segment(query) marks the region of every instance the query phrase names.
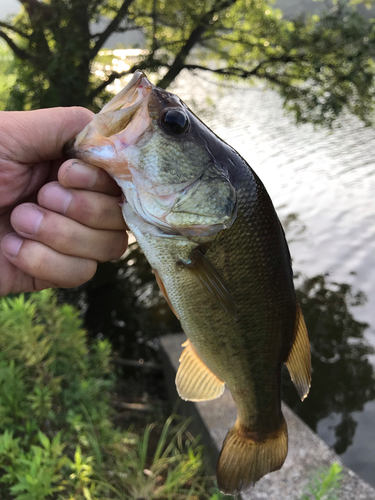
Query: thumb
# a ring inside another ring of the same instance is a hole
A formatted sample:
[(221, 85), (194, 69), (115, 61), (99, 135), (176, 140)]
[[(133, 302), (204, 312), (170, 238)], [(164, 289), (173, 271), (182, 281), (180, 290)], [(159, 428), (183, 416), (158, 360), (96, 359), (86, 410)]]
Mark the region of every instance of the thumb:
[(0, 146), (6, 147), (8, 159), (20, 163), (33, 163), (61, 158), (63, 155), (62, 151), (65, 144), (74, 137), (92, 120), (93, 116), (92, 112), (82, 107), (60, 107), (29, 111), (0, 112), (0, 133), (5, 135), (8, 143)]

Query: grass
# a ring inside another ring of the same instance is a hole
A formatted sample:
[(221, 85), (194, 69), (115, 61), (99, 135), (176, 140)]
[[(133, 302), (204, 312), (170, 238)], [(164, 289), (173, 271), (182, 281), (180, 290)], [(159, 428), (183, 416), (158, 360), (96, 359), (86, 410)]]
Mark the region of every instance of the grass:
[(317, 476), (312, 479), (307, 487), (307, 491), (301, 498), (301, 500), (338, 500), (337, 495), (341, 487), (342, 475), (342, 467), (336, 462), (329, 467), (328, 471), (324, 471), (317, 474)]

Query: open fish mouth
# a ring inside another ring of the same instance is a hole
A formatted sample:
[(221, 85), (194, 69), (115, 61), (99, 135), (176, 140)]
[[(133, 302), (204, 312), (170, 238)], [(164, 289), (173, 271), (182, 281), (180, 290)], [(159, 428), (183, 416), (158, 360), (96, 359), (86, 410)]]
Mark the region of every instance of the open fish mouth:
[(69, 157), (75, 157), (93, 165), (103, 168), (112, 176), (123, 179), (131, 179), (132, 175), (122, 152), (126, 148), (135, 144), (140, 138), (151, 126), (151, 119), (149, 115), (148, 106), (150, 94), (154, 86), (141, 71), (136, 71), (132, 78), (123, 90), (108, 103), (103, 108), (81, 132), (76, 138), (68, 143), (65, 149), (66, 153)]
[[(189, 238), (195, 236), (210, 237), (216, 235), (220, 230), (231, 226), (236, 217), (236, 193), (225, 174), (217, 170), (203, 139), (195, 116), (177, 96), (153, 85), (141, 71), (137, 71), (125, 88), (108, 103), (101, 110), (68, 147), (68, 156), (77, 158), (105, 170), (116, 180), (124, 193), (123, 210), (132, 211), (148, 225), (156, 227), (158, 235), (182, 235)], [(199, 129), (197, 134), (194, 127)]]

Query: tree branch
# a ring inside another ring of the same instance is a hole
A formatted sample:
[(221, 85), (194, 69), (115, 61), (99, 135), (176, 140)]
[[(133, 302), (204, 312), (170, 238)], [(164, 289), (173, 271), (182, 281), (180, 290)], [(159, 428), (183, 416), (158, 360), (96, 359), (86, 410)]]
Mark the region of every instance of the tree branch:
[(19, 0), (25, 8), (26, 12), (27, 11), (31, 26), (33, 31), (30, 39), (34, 38), (37, 44), (38, 48), (38, 52), (43, 51), (46, 55), (50, 55), (50, 48), (43, 29), (46, 24), (46, 22), (50, 20), (51, 16), (53, 15), (49, 4), (42, 3), (37, 0)]
[(177, 76), (185, 66), (185, 61), (191, 50), (214, 21), (215, 14), (235, 4), (237, 0), (216, 0), (212, 8), (202, 16), (194, 30), (191, 33), (188, 39), (175, 58), (175, 59), (166, 75), (158, 82), (158, 86), (166, 89)]
[(247, 78), (251, 76), (257, 75), (257, 71), (258, 71), (262, 64), (263, 63), (259, 63), (256, 67), (251, 70), (246, 70), (242, 68), (234, 67), (229, 67), (213, 69), (208, 67), (195, 64), (188, 64), (184, 65), (184, 69), (193, 70), (202, 70), (221, 75), (226, 76), (233, 76), (243, 78)]
[(157, 24), (157, 6), (156, 1), (158, 0), (153, 0), (152, 11), (152, 33), (151, 52), (154, 54), (158, 47), (157, 38), (156, 40)]
[(15, 55), (17, 57), (22, 60), (33, 59), (34, 59), (32, 55), (23, 49), (22, 49), (16, 45), (13, 41), (6, 33), (1, 30), (0, 31), (0, 37), (4, 39)]
[(262, 63), (256, 66), (256, 67), (249, 71), (245, 70), (242, 68), (232, 67), (216, 69), (210, 69), (210, 68), (198, 65), (186, 65), (185, 67), (192, 70), (196, 69), (208, 71), (225, 76), (232, 76), (246, 79), (252, 76), (257, 76), (275, 84), (275, 85), (283, 87), (288, 86), (286, 87), (292, 88), (298, 91), (300, 90), (300, 87), (293, 86), (290, 82), (283, 82), (276, 76), (266, 73), (259, 75), (257, 72)]
[[(254, 47), (265, 49), (265, 48), (264, 44), (260, 43), (252, 43), (247, 40), (245, 40), (240, 38), (234, 39), (223, 35), (215, 34), (210, 34), (202, 38), (202, 41), (218, 40), (234, 44), (241, 44), (247, 47), (252, 48), (256, 48)], [(271, 47), (275, 46), (272, 44), (270, 44)]]
[(134, 0), (124, 0), (121, 6), (112, 20), (108, 25), (104, 31), (100, 34), (98, 39), (94, 46), (90, 52), (90, 57), (94, 58), (101, 48), (109, 36), (118, 28), (126, 13), (128, 9)]
[(25, 38), (30, 38), (30, 36), (26, 33), (19, 29), (7, 23), (0, 21), (0, 26), (4, 28), (12, 31)]
[(264, 74), (259, 75), (258, 73), (260, 69), (268, 64), (281, 62), (285, 64), (289, 62), (301, 62), (301, 63), (306, 61), (304, 57), (296, 57), (285, 55), (277, 57), (271, 57), (259, 62), (255, 67), (250, 70), (238, 67), (229, 67), (213, 69), (208, 67), (196, 64), (185, 64), (184, 68), (191, 70), (198, 69), (225, 76), (232, 76), (242, 78), (248, 78), (252, 76), (258, 76), (262, 78), (267, 78), (271, 80), (275, 81), (275, 78), (271, 76), (270, 79), (268, 74)]

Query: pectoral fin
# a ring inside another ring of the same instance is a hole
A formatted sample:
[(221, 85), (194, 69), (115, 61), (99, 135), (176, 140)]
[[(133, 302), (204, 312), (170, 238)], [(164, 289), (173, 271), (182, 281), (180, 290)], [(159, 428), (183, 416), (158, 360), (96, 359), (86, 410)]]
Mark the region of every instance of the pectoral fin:
[(224, 391), (225, 383), (216, 376), (205, 364), (200, 358), (191, 342), (188, 339), (183, 345), (185, 348), (180, 358), (180, 365), (177, 372), (176, 379), (176, 383), (177, 391), (180, 397), (185, 400), (196, 401), (212, 400), (221, 396)]
[(311, 383), (311, 360), (310, 347), (307, 330), (301, 309), (298, 303), (296, 305), (296, 316), (294, 338), (294, 342), (285, 365), (286, 364), (292, 380), (301, 399), (304, 400), (308, 393)]
[(178, 320), (178, 316), (169, 298), (165, 287), (164, 284), (161, 279), (159, 274), (156, 269), (153, 269), (154, 274), (156, 278), (157, 283), (162, 294), (167, 303), (177, 318)]
[(197, 248), (192, 253), (192, 258), (191, 263), (185, 265), (190, 269), (201, 285), (209, 294), (212, 298), (218, 302), (222, 308), (236, 320), (237, 320), (237, 314), (234, 301), (223, 280), (216, 268), (211, 263)]

